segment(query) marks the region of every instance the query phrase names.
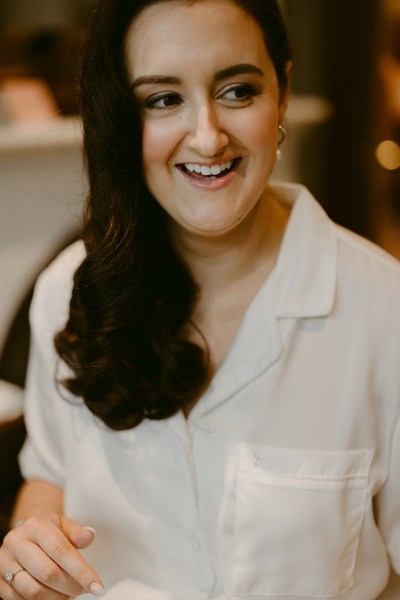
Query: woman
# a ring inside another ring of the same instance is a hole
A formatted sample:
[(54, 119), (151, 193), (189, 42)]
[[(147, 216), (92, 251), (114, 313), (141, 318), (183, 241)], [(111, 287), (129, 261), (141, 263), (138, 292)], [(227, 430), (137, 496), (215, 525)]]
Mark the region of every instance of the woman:
[(0, 551), (0, 595), (6, 600), (36, 597), (50, 600), (116, 589), (116, 598), (192, 598), (237, 597), (375, 599), (387, 588), (390, 571), (400, 573), (399, 418), (399, 264), (368, 242), (334, 225), (302, 186), (270, 183), (287, 102), (291, 52), (275, 0), (169, 0), (142, 2), (104, 0), (94, 17), (83, 67), (81, 92), (90, 193), (83, 242), (68, 248), (39, 279), (31, 312), (33, 339), (26, 398), (27, 441), (20, 459), (26, 482), (17, 501), (14, 524)]

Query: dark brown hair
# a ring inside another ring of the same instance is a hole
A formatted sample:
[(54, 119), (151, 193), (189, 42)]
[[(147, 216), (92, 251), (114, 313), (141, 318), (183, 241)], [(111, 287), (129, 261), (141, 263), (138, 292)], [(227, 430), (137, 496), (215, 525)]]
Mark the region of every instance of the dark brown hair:
[[(55, 339), (56, 350), (75, 375), (63, 383), (74, 395), (81, 396), (90, 410), (112, 429), (120, 430), (135, 427), (145, 418), (164, 419), (174, 414), (199, 395), (207, 376), (207, 358), (200, 348), (187, 340), (185, 329), (189, 324), (198, 289), (190, 274), (171, 246), (165, 227), (163, 211), (144, 185), (141, 164), (141, 123), (131, 93), (124, 57), (124, 46), (127, 30), (133, 19), (147, 6), (164, 0), (103, 0), (92, 15), (82, 62), (80, 81), (81, 114), (84, 132), (84, 151), (89, 180), (89, 192), (84, 220), (84, 241), (87, 255), (75, 274), (68, 323)], [(263, 32), (267, 49), (274, 65), (281, 90), (287, 87), (285, 67), (291, 56), (284, 23), (276, 0), (233, 1), (257, 21)]]

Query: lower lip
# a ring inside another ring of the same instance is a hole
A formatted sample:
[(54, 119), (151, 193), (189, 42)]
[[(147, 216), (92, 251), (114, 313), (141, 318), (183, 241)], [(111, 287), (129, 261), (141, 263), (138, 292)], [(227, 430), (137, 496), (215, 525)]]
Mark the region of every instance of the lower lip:
[(192, 177), (182, 170), (178, 168), (178, 170), (188, 183), (194, 187), (198, 189), (211, 192), (219, 190), (230, 185), (237, 175), (236, 168), (230, 171), (224, 176), (213, 179), (200, 179)]

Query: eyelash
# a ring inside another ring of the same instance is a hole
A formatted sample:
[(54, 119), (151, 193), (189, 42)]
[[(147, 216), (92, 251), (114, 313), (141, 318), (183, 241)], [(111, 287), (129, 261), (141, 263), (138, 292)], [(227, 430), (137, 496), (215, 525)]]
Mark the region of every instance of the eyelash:
[[(220, 92), (216, 99), (224, 99), (232, 103), (245, 103), (245, 105), (251, 102), (252, 98), (261, 94), (261, 90), (253, 85), (249, 84), (236, 84), (229, 86)], [(245, 92), (244, 96), (240, 97), (232, 98), (226, 98), (227, 94), (232, 92), (241, 92), (241, 93)]]
[[(144, 105), (145, 108), (159, 110), (167, 110), (175, 107), (183, 101), (181, 99), (178, 93), (168, 92), (170, 93), (155, 94), (157, 95), (151, 96), (145, 100)], [(178, 99), (178, 101), (173, 104), (169, 106), (158, 106), (157, 104), (161, 102), (165, 102), (166, 100), (173, 98)]]
[[(252, 98), (261, 94), (261, 90), (250, 84), (236, 84), (227, 87), (217, 94), (217, 100), (226, 101), (229, 106), (237, 106), (241, 107), (246, 106), (251, 102)], [(180, 95), (174, 92), (170, 92), (166, 93), (157, 94), (151, 96), (144, 101), (144, 107), (151, 110), (165, 111), (173, 109), (183, 102), (183, 100)], [(226, 96), (230, 93), (235, 92), (245, 92), (244, 96), (237, 98), (227, 98)], [(175, 101), (169, 105), (160, 106), (159, 103), (164, 103), (170, 101), (171, 99)]]

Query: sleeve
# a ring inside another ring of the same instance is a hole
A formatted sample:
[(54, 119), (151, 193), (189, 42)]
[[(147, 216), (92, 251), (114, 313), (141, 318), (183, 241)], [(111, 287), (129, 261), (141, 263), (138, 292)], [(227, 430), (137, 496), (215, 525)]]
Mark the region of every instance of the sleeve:
[(74, 245), (65, 251), (38, 277), (30, 310), (31, 338), (27, 377), (24, 395), (24, 414), (27, 433), (27, 437), (19, 457), (21, 472), (25, 480), (40, 479), (63, 488), (64, 478), (63, 424), (68, 403), (62, 398), (60, 386), (57, 382), (57, 369), (60, 362), (54, 347), (54, 336), (64, 325), (68, 315), (73, 273), (77, 265), (75, 260), (80, 253), (79, 248)]
[(393, 570), (400, 576), (400, 417), (398, 416), (392, 440), (391, 451), (388, 475), (384, 485), (380, 491), (377, 498), (378, 514), (378, 524), (383, 536), (391, 562)]

